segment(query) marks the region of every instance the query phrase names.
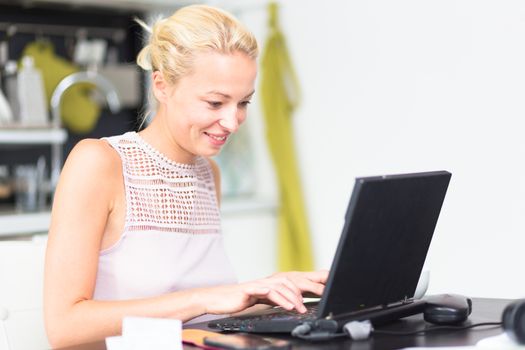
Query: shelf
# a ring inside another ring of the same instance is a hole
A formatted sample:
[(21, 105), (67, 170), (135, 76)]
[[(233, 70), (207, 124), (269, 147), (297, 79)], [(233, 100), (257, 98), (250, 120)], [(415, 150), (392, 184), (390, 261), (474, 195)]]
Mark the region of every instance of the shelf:
[(0, 144), (9, 145), (21, 145), (54, 144), (63, 144), (67, 139), (67, 133), (65, 129), (57, 128), (6, 128), (0, 127)]
[(224, 198), (221, 202), (221, 215), (228, 216), (240, 214), (258, 213), (265, 212), (271, 212), (275, 213), (277, 211), (278, 205), (275, 200), (246, 197), (248, 198)]
[[(51, 212), (45, 211), (44, 212), (28, 213), (21, 213), (11, 212), (8, 214), (0, 214), (0, 236), (28, 235), (36, 233), (47, 233), (50, 223)], [(221, 205), (221, 214), (226, 217), (242, 214), (249, 214), (267, 212), (275, 213), (277, 209), (277, 205), (274, 201), (261, 199), (245, 198), (247, 199), (224, 199)]]
[(8, 236), (28, 234), (47, 232), (49, 228), (51, 216), (51, 212), (45, 211), (44, 212), (26, 213), (17, 213), (13, 212), (8, 214), (0, 214), (0, 236)]

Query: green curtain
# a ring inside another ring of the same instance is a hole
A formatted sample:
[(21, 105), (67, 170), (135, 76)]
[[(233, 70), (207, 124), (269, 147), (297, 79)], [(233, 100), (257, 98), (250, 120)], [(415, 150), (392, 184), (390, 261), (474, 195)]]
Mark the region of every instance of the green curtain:
[(286, 46), (284, 37), (278, 25), (278, 8), (276, 3), (269, 3), (269, 33), (262, 58), (262, 70), (260, 86), (263, 112), (266, 122), (266, 136), (277, 174), (280, 194), (280, 202), (278, 216), (278, 267), (280, 271), (297, 270), (310, 270), (314, 267), (309, 230), (304, 204), (295, 152), (292, 120), (291, 116), (298, 102), (300, 92), (298, 82)]

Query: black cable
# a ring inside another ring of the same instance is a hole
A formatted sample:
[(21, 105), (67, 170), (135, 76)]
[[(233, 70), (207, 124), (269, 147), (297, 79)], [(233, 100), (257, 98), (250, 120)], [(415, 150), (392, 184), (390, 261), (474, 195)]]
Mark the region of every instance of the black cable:
[[(463, 326), (437, 326), (414, 331), (402, 332), (404, 331), (394, 331), (378, 330), (374, 329), (371, 331), (371, 335), (377, 334), (401, 336), (414, 335), (421, 335), (429, 332), (442, 330), (446, 330), (457, 331), (469, 329), (477, 327), (488, 326), (501, 326), (503, 322), (483, 322), (485, 323), (480, 323)], [(350, 336), (346, 333), (335, 333), (331, 334), (327, 333), (311, 334), (303, 334), (297, 333), (293, 335), (299, 338), (312, 341), (327, 340), (346, 336)]]

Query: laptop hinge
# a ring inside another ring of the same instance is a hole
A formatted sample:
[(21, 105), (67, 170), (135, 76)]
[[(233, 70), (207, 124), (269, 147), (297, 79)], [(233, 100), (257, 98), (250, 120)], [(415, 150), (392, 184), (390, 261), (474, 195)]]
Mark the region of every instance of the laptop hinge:
[(389, 308), (402, 305), (408, 304), (413, 302), (415, 300), (412, 298), (410, 298), (406, 296), (402, 300), (388, 304), (381, 306), (384, 308)]
[(358, 310), (346, 313), (338, 314), (335, 316), (333, 312), (329, 312), (327, 316), (323, 317), (328, 320), (358, 316), (362, 314), (366, 314), (371, 312), (383, 310), (397, 307), (413, 303), (415, 299), (405, 296), (405, 298), (399, 301), (395, 302), (389, 304), (381, 305), (363, 310)]
[(364, 310), (360, 310), (359, 312), (353, 312), (335, 315), (331, 312), (327, 317), (338, 322), (352, 320), (361, 320), (368, 319), (375, 325), (387, 323), (393, 320), (423, 312), (426, 303), (420, 300), (411, 300), (407, 299), (407, 302), (399, 302), (395, 304), (391, 304), (387, 309), (380, 306), (376, 308)]
[(346, 313), (339, 313), (335, 315), (334, 314), (333, 312), (329, 312), (327, 316), (325, 316), (325, 319), (329, 320), (350, 317), (357, 316), (361, 314), (366, 314), (372, 311), (378, 311), (384, 308), (382, 307), (384, 306), (374, 306), (376, 307), (369, 308), (362, 310), (358, 310)]

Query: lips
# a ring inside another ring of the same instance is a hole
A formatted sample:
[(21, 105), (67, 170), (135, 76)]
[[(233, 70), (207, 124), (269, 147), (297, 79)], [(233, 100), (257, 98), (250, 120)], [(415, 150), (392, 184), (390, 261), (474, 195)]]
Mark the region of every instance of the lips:
[(205, 134), (214, 139), (218, 141), (225, 141), (228, 135), (216, 135), (208, 133), (205, 132)]
[(221, 145), (225, 143), (229, 135), (230, 134), (214, 134), (206, 132), (203, 133), (208, 136), (214, 145)]

